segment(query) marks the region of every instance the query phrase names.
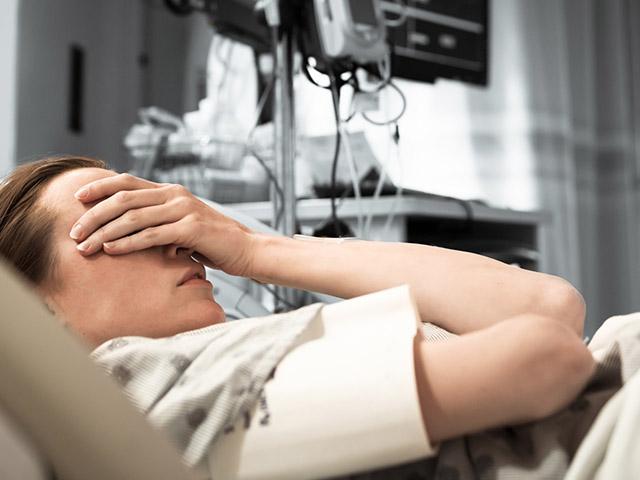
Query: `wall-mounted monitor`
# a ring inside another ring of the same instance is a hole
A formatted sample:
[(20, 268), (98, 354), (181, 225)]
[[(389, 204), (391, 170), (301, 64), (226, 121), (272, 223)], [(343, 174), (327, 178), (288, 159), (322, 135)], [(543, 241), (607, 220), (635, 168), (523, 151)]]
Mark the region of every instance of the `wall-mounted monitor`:
[(392, 64), (392, 73), (394, 77), (400, 77), (418, 81), (433, 82), (439, 78), (448, 78), (479, 85), (486, 85), (488, 80), (488, 20), (489, 0), (408, 0), (396, 1), (382, 0), (382, 7), (391, 25), (397, 25), (388, 27), (388, 37), (393, 49)]

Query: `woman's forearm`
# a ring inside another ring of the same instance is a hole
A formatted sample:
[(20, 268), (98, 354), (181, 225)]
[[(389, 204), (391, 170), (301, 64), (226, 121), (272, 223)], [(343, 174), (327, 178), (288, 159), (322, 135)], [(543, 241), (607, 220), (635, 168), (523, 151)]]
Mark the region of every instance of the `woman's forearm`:
[(560, 320), (581, 333), (584, 316), (584, 306), (581, 296), (568, 282), (552, 276), (524, 270), (475, 254), (417, 244), (364, 241), (311, 241), (255, 234), (250, 276), (259, 281), (324, 293), (343, 298), (349, 298), (408, 283), (416, 299), (422, 320), (434, 323), (456, 333), (463, 333), (483, 328), (510, 317), (525, 313), (536, 313)]
[(572, 401), (584, 387), (596, 367), (593, 358), (584, 343), (565, 326), (554, 320), (533, 314), (524, 314), (504, 321), (485, 329), (443, 341), (429, 342), (419, 336), (415, 339), (415, 363), (416, 379), (425, 428), (432, 443), (496, 427), (540, 420), (558, 411)]

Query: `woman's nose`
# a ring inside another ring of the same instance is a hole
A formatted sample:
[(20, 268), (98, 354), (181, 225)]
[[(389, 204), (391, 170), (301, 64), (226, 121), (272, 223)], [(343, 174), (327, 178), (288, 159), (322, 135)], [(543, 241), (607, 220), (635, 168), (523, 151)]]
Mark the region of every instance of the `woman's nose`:
[(194, 253), (193, 249), (181, 247), (176, 245), (168, 245), (164, 247), (164, 253), (168, 258), (189, 257)]

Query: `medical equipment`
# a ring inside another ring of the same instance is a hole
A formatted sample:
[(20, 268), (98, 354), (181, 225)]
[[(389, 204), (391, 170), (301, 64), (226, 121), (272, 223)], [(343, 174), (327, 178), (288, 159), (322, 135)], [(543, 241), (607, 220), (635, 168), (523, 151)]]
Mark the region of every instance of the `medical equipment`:
[(380, 4), (377, 0), (314, 0), (316, 26), (322, 49), (323, 55), (328, 59), (349, 59), (358, 64), (374, 63), (382, 60), (387, 53), (385, 25)]
[[(274, 144), (275, 174), (269, 175), (275, 186), (271, 192), (273, 207), (273, 225), (286, 237), (296, 233), (295, 155), (296, 151), (293, 80), (294, 70), (294, 54), (300, 52), (302, 59), (301, 69), (314, 84), (330, 90), (336, 122), (336, 139), (331, 171), (331, 218), (335, 229), (322, 231), (341, 236), (342, 232), (337, 214), (335, 174), (342, 144), (345, 144), (354, 193), (359, 202), (361, 195), (349, 146), (346, 122), (359, 113), (367, 122), (380, 126), (391, 125), (398, 131), (397, 121), (405, 111), (407, 101), (401, 89), (393, 82), (392, 75), (431, 82), (440, 77), (457, 79), (478, 84), (486, 84), (488, 31), (487, 26), (488, 0), (433, 0), (428, 2), (371, 0), (315, 0), (311, 2), (299, 0), (228, 0), (164, 0), (168, 3), (180, 4), (184, 12), (197, 10), (205, 13), (218, 32), (247, 43), (260, 52), (270, 51), (274, 59), (275, 84), (274, 91)], [(355, 108), (344, 121), (340, 113), (342, 87), (347, 85), (353, 88), (354, 106), (361, 105), (363, 96), (375, 97), (384, 89), (394, 90), (401, 102), (399, 108), (384, 112), (385, 118), (372, 116), (361, 106)], [(368, 222), (361, 213), (358, 217), (358, 235), (366, 234)], [(323, 84), (313, 78), (313, 70), (327, 76)], [(379, 194), (386, 175), (381, 175), (381, 185), (375, 189)], [(388, 224), (394, 219), (391, 213)]]
[(440, 0), (422, 1), (384, 0), (380, 4), (387, 20), (387, 29), (389, 41), (392, 46), (392, 63), (393, 76), (425, 82), (433, 82), (440, 78), (448, 78), (479, 85), (486, 85), (488, 80), (488, 24), (489, 0), (470, 0), (462, 1)]

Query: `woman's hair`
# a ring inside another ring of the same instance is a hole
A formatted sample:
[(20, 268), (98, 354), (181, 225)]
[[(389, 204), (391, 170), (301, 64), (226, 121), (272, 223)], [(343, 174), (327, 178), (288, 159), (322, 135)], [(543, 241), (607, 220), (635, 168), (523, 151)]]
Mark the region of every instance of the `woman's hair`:
[(46, 158), (19, 166), (10, 174), (0, 181), (0, 255), (36, 285), (42, 285), (51, 280), (54, 274), (55, 258), (51, 237), (55, 218), (55, 212), (38, 202), (42, 192), (50, 181), (59, 174), (78, 168), (106, 168), (106, 164), (102, 161), (90, 158), (70, 156), (59, 156)]

